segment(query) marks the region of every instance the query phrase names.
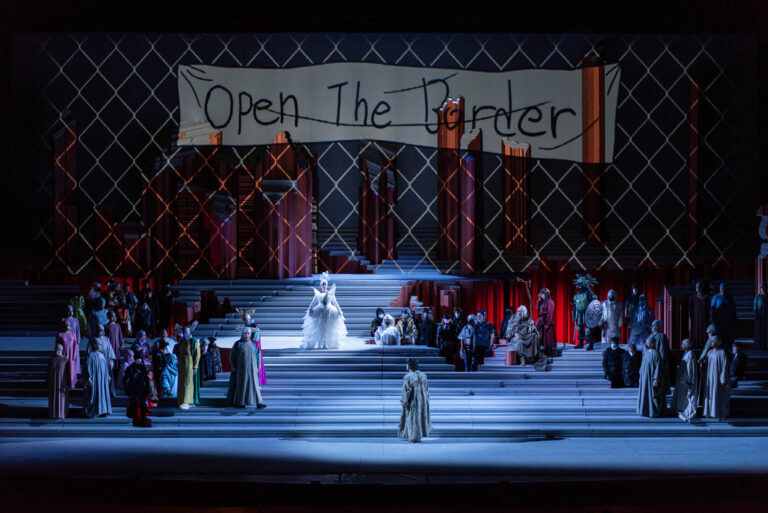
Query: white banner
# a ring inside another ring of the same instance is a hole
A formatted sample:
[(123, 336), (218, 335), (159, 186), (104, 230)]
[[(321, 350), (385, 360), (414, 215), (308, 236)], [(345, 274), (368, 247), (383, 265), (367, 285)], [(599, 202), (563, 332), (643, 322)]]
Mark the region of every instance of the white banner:
[[(270, 144), (278, 132), (286, 130), (294, 141), (304, 143), (368, 139), (431, 147), (437, 147), (437, 110), (449, 98), (463, 97), (465, 101), (465, 132), (481, 128), (485, 152), (500, 153), (502, 138), (530, 144), (532, 157), (538, 158), (582, 161), (582, 137), (586, 130), (582, 122), (582, 70), (524, 70), (504, 72), (486, 72), (359, 63), (334, 63), (289, 69), (228, 68), (203, 65), (180, 65), (178, 69), (180, 112), (179, 145), (221, 144), (234, 146)], [(604, 120), (605, 162), (612, 162), (620, 69), (618, 63), (604, 66)]]

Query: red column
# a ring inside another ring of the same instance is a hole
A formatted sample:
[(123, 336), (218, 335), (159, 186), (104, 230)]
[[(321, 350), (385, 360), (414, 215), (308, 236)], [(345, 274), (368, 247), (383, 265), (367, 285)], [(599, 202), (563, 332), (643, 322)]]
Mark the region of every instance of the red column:
[(466, 136), (463, 141), (466, 151), (462, 157), (459, 170), (460, 214), (459, 232), (460, 252), (460, 271), (462, 275), (476, 274), (479, 270), (480, 260), (479, 250), (481, 246), (481, 219), (480, 213), (481, 200), (478, 196), (480, 190), (478, 177), (480, 173), (480, 164), (482, 156), (482, 132), (478, 130), (476, 134)]
[(74, 202), (74, 192), (77, 187), (76, 156), (76, 148), (77, 136), (75, 130), (74, 122), (67, 122), (63, 128), (53, 135), (54, 158), (54, 256), (57, 261), (71, 271), (75, 270), (77, 255), (76, 247), (77, 223), (77, 211)]
[(460, 143), (464, 130), (463, 122), (464, 118), (464, 100), (462, 96), (455, 100), (449, 98), (438, 111), (437, 147), (438, 201), (438, 259), (459, 259), (459, 208), (460, 202), (459, 189)]
[(692, 78), (689, 82), (689, 105), (687, 113), (689, 143), (687, 160), (688, 178), (688, 195), (686, 207), (687, 221), (687, 235), (688, 251), (694, 250), (699, 237), (698, 214), (698, 193), (699, 187), (698, 164), (698, 151), (700, 138), (699, 129), (699, 104), (702, 97), (702, 90)]
[(514, 251), (522, 255), (527, 254), (529, 249), (528, 226), (528, 204), (529, 200), (528, 187), (528, 176), (530, 172), (530, 145), (526, 143), (520, 143), (512, 141), (502, 141), (501, 146), (504, 188), (504, 250), (509, 251)]
[(602, 222), (602, 205), (601, 182), (604, 166), (605, 145), (604, 96), (605, 81), (604, 64), (601, 58), (593, 60), (584, 59), (582, 71), (582, 153), (583, 189), (582, 212), (585, 237), (588, 243), (601, 246), (604, 242)]

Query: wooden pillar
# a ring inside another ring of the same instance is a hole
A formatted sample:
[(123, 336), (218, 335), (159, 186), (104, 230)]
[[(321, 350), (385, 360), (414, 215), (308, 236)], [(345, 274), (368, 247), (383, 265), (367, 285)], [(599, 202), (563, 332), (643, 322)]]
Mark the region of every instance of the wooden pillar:
[(54, 163), (53, 169), (54, 187), (54, 258), (70, 272), (74, 272), (77, 262), (77, 251), (76, 238), (78, 230), (77, 221), (77, 209), (75, 203), (74, 193), (77, 188), (76, 151), (77, 136), (74, 121), (66, 121), (64, 127), (55, 133), (53, 137)]
[(460, 257), (460, 271), (462, 275), (469, 275), (477, 273), (481, 264), (479, 251), (481, 247), (481, 217), (479, 208), (483, 199), (478, 197), (480, 189), (479, 184), (479, 177), (481, 173), (482, 145), (482, 132), (478, 130), (473, 133), (464, 135), (461, 146), (466, 149), (460, 162), (459, 177), (460, 218), (459, 227)]
[(700, 140), (699, 123), (699, 107), (702, 96), (702, 91), (698, 83), (690, 78), (689, 83), (689, 103), (687, 112), (688, 134), (688, 152), (687, 159), (688, 181), (688, 194), (686, 207), (687, 225), (686, 235), (688, 251), (694, 251), (700, 234), (698, 220), (698, 202), (699, 184), (698, 161), (698, 152)]
[(504, 235), (503, 246), (505, 251), (513, 251), (521, 255), (527, 255), (530, 246), (528, 232), (529, 219), (528, 214), (529, 193), (528, 189), (529, 185), (528, 177), (530, 172), (531, 153), (529, 144), (513, 141), (508, 139), (501, 142), (501, 147), (504, 189)]
[(460, 157), (460, 144), (464, 131), (464, 100), (462, 96), (457, 99), (448, 99), (441, 107), (438, 112), (437, 146), (438, 202), (438, 258), (455, 260), (459, 258), (459, 208), (460, 204), (459, 185)]
[(583, 227), (585, 238), (589, 244), (598, 245), (604, 244), (603, 228), (602, 223), (602, 201), (601, 181), (604, 168), (605, 142), (604, 96), (605, 82), (604, 63), (602, 59), (598, 57), (594, 59), (585, 58), (582, 63), (582, 158), (583, 186), (582, 209)]

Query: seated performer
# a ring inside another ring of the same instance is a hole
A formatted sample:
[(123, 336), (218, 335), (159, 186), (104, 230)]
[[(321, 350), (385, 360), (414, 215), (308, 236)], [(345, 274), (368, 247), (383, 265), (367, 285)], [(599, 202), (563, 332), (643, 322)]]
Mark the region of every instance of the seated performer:
[(401, 344), (406, 345), (414, 345), (418, 338), (418, 332), (410, 308), (404, 306), (401, 315), (396, 324), (401, 334)]
[(390, 315), (386, 314), (383, 319), (382, 325), (378, 327), (374, 335), (374, 339), (377, 344), (386, 345), (400, 345), (400, 331), (395, 324), (394, 318)]
[(314, 289), (314, 296), (305, 315), (303, 325), (303, 340), (301, 348), (306, 349), (338, 349), (341, 343), (347, 335), (347, 330), (345, 326), (344, 317), (335, 295), (336, 288), (335, 284), (329, 288), (329, 274), (326, 270), (322, 275), (320, 290)]
[(382, 324), (385, 315), (385, 311), (381, 308), (376, 308), (376, 314), (374, 318), (371, 323), (371, 337), (374, 337), (377, 330)]
[(401, 398), (401, 405), (402, 409), (398, 435), (401, 439), (413, 442), (418, 442), (424, 437), (428, 436), (431, 430), (428, 381), (426, 374), (418, 369), (418, 361), (414, 358), (408, 358), (406, 367), (408, 371), (404, 377)]
[(516, 342), (518, 356), (522, 365), (531, 364), (537, 361), (540, 348), (539, 345), (539, 334), (534, 322), (529, 316), (527, 308), (522, 304), (517, 310), (516, 321), (514, 324), (514, 331), (512, 334), (512, 341)]
[(619, 335), (614, 335), (610, 342), (610, 347), (604, 350), (602, 363), (604, 374), (604, 379), (611, 381), (611, 388), (620, 388), (624, 387), (623, 365), (625, 358), (626, 351), (622, 349), (618, 346), (619, 340)]

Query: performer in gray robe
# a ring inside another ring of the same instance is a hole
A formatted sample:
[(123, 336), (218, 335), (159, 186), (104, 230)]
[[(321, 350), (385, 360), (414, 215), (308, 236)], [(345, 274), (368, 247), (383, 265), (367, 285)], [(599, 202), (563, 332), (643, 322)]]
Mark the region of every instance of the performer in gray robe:
[(386, 345), (400, 345), (400, 331), (395, 324), (394, 318), (387, 313), (383, 318), (382, 324), (377, 328), (374, 334), (374, 339), (377, 344)]
[(48, 365), (48, 418), (57, 419), (66, 418), (68, 411), (68, 394), (70, 387), (70, 362), (64, 355), (64, 345), (57, 344), (55, 353), (50, 359)]
[(709, 351), (707, 355), (707, 369), (703, 416), (709, 418), (713, 418), (723, 421), (728, 417), (730, 403), (729, 374), (729, 367), (725, 352), (722, 348), (722, 341), (718, 335), (713, 341), (713, 347)]
[(654, 320), (651, 326), (652, 332), (648, 338), (654, 341), (654, 346), (660, 358), (660, 366), (659, 383), (665, 395), (670, 391), (669, 372), (670, 352), (671, 352), (669, 340), (662, 331), (663, 325), (660, 320)]
[(692, 343), (690, 339), (684, 339), (682, 343), (682, 347), (685, 352), (681, 362), (677, 370), (677, 375), (675, 387), (670, 406), (671, 411), (677, 414), (680, 419), (689, 422), (695, 417), (697, 412), (699, 387), (698, 382), (698, 369), (695, 356), (692, 350)]
[(237, 340), (230, 353), (231, 375), (232, 401), (235, 406), (243, 407), (256, 405), (259, 409), (266, 407), (262, 399), (258, 377), (259, 362), (258, 351), (255, 343), (250, 338), (250, 332), (246, 340)]
[(112, 413), (110, 391), (111, 373), (106, 359), (101, 351), (101, 344), (98, 339), (91, 339), (91, 351), (88, 357), (87, 367), (88, 371), (88, 379), (84, 391), (84, 413), (86, 417), (105, 416)]
[(539, 333), (532, 319), (529, 317), (527, 308), (522, 304), (517, 310), (515, 327), (512, 340), (517, 341), (517, 351), (522, 366), (528, 363), (534, 363), (539, 353)]
[[(105, 326), (98, 326), (98, 336), (93, 337), (98, 340), (100, 344), (100, 351), (105, 356), (111, 375), (115, 375), (116, 356), (110, 339), (105, 336)], [(110, 379), (110, 389), (112, 397), (116, 397), (115, 381)], [(92, 347), (89, 343), (88, 348), (89, 354), (92, 350)]]
[(432, 428), (430, 416), (428, 380), (426, 374), (418, 369), (418, 360), (408, 357), (407, 364), (408, 373), (404, 377), (401, 398), (402, 410), (398, 434), (399, 438), (413, 442), (419, 442), (424, 437), (428, 436)]
[(619, 344), (621, 339), (621, 330), (624, 320), (624, 311), (621, 302), (617, 300), (617, 294), (615, 290), (608, 290), (607, 299), (602, 302), (602, 316), (601, 320), (602, 334), (602, 343), (610, 343), (614, 337), (619, 337)]
[(641, 347), (644, 342), (651, 333), (652, 323), (654, 319), (653, 309), (648, 306), (648, 302), (645, 294), (640, 294), (638, 301), (637, 306), (632, 308), (631, 317), (625, 318), (629, 325), (630, 330), (628, 343)]
[(640, 380), (638, 394), (638, 400), (637, 413), (643, 416), (650, 417), (661, 417), (664, 412), (665, 400), (659, 377), (661, 365), (661, 362), (658, 354), (654, 347), (654, 339), (650, 336), (646, 341), (640, 369)]

